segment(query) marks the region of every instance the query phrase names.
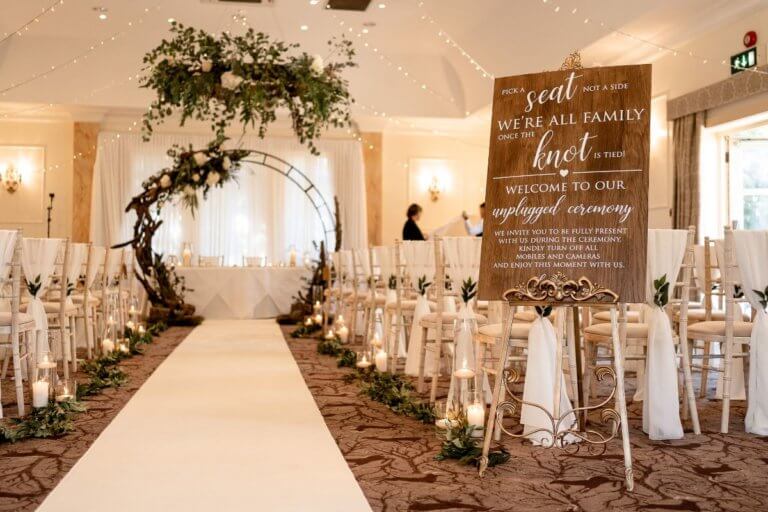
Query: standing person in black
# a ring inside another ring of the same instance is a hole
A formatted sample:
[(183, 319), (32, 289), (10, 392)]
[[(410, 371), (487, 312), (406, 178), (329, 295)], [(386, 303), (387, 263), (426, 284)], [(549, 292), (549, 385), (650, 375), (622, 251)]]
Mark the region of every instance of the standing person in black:
[(407, 212), (407, 216), (408, 218), (403, 227), (402, 234), (402, 239), (405, 241), (409, 240), (418, 241), (425, 241), (428, 237), (423, 234), (416, 222), (420, 220), (420, 216), (422, 212), (422, 207), (419, 205), (414, 203), (409, 206)]

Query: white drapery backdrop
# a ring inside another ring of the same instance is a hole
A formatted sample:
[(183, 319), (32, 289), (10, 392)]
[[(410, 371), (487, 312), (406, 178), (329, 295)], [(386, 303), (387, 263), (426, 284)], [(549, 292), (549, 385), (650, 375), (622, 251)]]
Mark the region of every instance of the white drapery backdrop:
[[(180, 255), (184, 242), (192, 243), (194, 254), (225, 257), (225, 264), (242, 264), (242, 256), (267, 256), (271, 261), (286, 260), (290, 246), (294, 246), (299, 257), (306, 251), (314, 255), (312, 242), (323, 240), (322, 224), (311, 202), (300, 188), (280, 174), (262, 165), (244, 164), (238, 173), (236, 181), (211, 191), (194, 216), (179, 204), (164, 206), (160, 215), (164, 222), (154, 239), (154, 249), (164, 254)], [(141, 191), (141, 182), (172, 162), (166, 153), (175, 144), (202, 149), (213, 139), (210, 135), (156, 134), (146, 143), (136, 133), (100, 132), (95, 165), (91, 215), (91, 240), (98, 245), (112, 245), (130, 240), (135, 216), (124, 211), (131, 198)], [(366, 197), (362, 149), (358, 141), (338, 140), (317, 141), (320, 156), (313, 156), (306, 147), (289, 138), (260, 138), (246, 135), (241, 141), (230, 141), (226, 147), (238, 147), (262, 151), (284, 160), (305, 174), (321, 192), (333, 212), (333, 196), (339, 197), (344, 249), (367, 247)]]

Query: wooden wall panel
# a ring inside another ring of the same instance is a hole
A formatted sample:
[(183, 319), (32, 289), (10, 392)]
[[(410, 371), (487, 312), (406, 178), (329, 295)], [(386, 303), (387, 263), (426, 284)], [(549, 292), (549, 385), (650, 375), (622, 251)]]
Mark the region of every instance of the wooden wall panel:
[(383, 149), (382, 134), (378, 132), (361, 133), (362, 139), (365, 170), (368, 237), (369, 244), (376, 245), (381, 245), (382, 241), (383, 195), (382, 151)]
[(73, 143), (73, 178), (72, 203), (73, 207), (72, 218), (72, 242), (89, 242), (91, 200), (93, 181), (93, 172), (96, 154), (97, 139), (100, 127), (99, 123), (75, 122), (73, 128), (74, 132)]

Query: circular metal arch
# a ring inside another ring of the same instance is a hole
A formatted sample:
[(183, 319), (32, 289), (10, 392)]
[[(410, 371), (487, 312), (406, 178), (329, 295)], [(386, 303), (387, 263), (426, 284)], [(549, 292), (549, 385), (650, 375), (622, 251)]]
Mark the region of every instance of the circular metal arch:
[(333, 251), (336, 243), (336, 217), (321, 192), (309, 178), (301, 171), (288, 162), (271, 154), (262, 151), (246, 149), (251, 154), (246, 158), (242, 159), (240, 163), (247, 163), (265, 167), (282, 175), (302, 190), (314, 207), (322, 226), (326, 251)]

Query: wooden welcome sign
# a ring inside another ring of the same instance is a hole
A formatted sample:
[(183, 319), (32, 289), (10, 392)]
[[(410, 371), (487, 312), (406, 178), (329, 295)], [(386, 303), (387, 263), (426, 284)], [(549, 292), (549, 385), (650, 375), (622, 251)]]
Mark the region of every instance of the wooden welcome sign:
[(645, 301), (648, 197), (651, 73), (651, 65), (634, 65), (537, 73), (496, 79), (495, 84), (487, 182), (479, 298), (494, 301), (502, 296), (513, 301), (584, 303)]

